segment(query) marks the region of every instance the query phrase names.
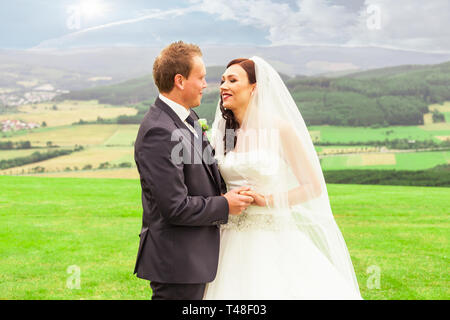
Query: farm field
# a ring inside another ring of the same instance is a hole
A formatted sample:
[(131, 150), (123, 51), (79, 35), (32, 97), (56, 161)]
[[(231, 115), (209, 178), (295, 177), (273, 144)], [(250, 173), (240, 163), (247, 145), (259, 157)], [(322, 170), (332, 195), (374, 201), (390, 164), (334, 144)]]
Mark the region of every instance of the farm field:
[(44, 129), (19, 135), (15, 135), (11, 137), (2, 138), (0, 141), (30, 141), (33, 146), (46, 146), (47, 141), (52, 141), (53, 145), (64, 146), (71, 146), (80, 145), (84, 146), (95, 145), (99, 145), (114, 134), (120, 129), (120, 125), (112, 124), (93, 124), (91, 125), (79, 125), (67, 126)]
[(429, 105), (429, 109), (431, 112), (435, 110), (436, 110), (443, 113), (446, 112), (450, 112), (450, 101), (447, 101), (441, 104), (435, 104)]
[[(120, 115), (134, 115), (138, 112), (136, 109), (128, 107), (113, 107), (108, 105), (100, 104), (96, 100), (92, 101), (75, 101), (53, 102), (49, 102), (32, 105), (27, 105), (19, 107), (19, 113), (4, 114), (0, 114), (0, 121), (10, 119), (21, 120), (25, 122), (32, 122), (40, 124), (45, 121), (47, 126), (59, 126), (70, 125), (81, 120), (86, 121), (95, 121), (99, 117), (106, 119), (115, 118)], [(53, 106), (57, 107), (54, 111)]]
[[(46, 169), (43, 175), (69, 177), (90, 177), (137, 178), (133, 152), (133, 147), (139, 126), (135, 124), (106, 124), (64, 125), (52, 126), (47, 122), (48, 126), (29, 131), (7, 132), (0, 135), (0, 142), (13, 141), (11, 142), (30, 141), (34, 149), (22, 150), (0, 150), (0, 160), (7, 160), (30, 155), (35, 151), (44, 152), (49, 143), (60, 148), (73, 148), (78, 145), (84, 146), (84, 150), (64, 156), (1, 171), (1, 175), (19, 175), (38, 174), (32, 169), (39, 166)], [(308, 128), (314, 141), (327, 142), (333, 145), (315, 145), (316, 150), (322, 162), (322, 169), (327, 170), (352, 169), (382, 169), (415, 170), (427, 169), (440, 164), (447, 164), (450, 160), (448, 151), (421, 152), (392, 152), (384, 147), (364, 145), (364, 141), (380, 141), (397, 139), (420, 140), (432, 139), (437, 143), (450, 138), (450, 122), (444, 123), (431, 123), (421, 126), (395, 126), (383, 128), (323, 126), (312, 126)], [(52, 117), (60, 120), (66, 117), (64, 112), (76, 112), (83, 115), (90, 110), (101, 109), (108, 112), (121, 109), (100, 104), (96, 101), (67, 101), (60, 102), (51, 102), (19, 107), (20, 114), (39, 116), (50, 112)], [(443, 104), (430, 105), (430, 109), (450, 114), (450, 101)], [(101, 164), (107, 162), (112, 166), (127, 163), (133, 168), (105, 168), (95, 171)], [(359, 141), (362, 145), (352, 146), (339, 144)], [(80, 120), (72, 118), (70, 123)]]
[(444, 113), (445, 119), (446, 122), (450, 122), (450, 112), (446, 112)]
[[(149, 299), (151, 294), (148, 282), (137, 278), (132, 274), (137, 253), (142, 214), (139, 180), (125, 179), (89, 179), (1, 176), (0, 181), (0, 223), (3, 227), (0, 231), (1, 236), (0, 251), (3, 260), (0, 266), (0, 299)], [(449, 262), (449, 233), (450, 221), (447, 209), (450, 205), (447, 188), (350, 185), (330, 185), (328, 189), (333, 213), (346, 241), (355, 269), (363, 299), (447, 299), (450, 294), (448, 268)], [(66, 285), (71, 275), (67, 271), (71, 265), (80, 269), (80, 289), (71, 289)], [(370, 279), (374, 277), (373, 270), (379, 270), (380, 287), (374, 287)]]
[(125, 146), (134, 146), (134, 142), (136, 138), (139, 127), (139, 125), (121, 125), (119, 126), (118, 126), (116, 131), (107, 139), (103, 142), (103, 145), (108, 146), (118, 146), (116, 145)]
[(339, 144), (339, 142), (356, 142), (373, 141), (377, 140), (379, 141), (398, 139), (424, 140), (431, 139), (437, 142), (441, 141), (435, 136), (443, 136), (450, 135), (450, 123), (440, 123), (423, 126), (394, 126), (382, 128), (356, 127), (319, 126), (310, 126), (308, 130), (315, 132), (315, 137), (319, 136), (319, 141)]
[(315, 146), (315, 149), (319, 156), (324, 155), (330, 154), (349, 153), (374, 152), (380, 152), (381, 148), (382, 147), (370, 146), (366, 146), (362, 145), (358, 146), (345, 146), (333, 145), (331, 146)]
[(80, 170), (84, 167), (90, 165), (94, 168), (98, 168), (100, 164), (108, 162), (111, 164), (119, 164), (125, 162), (134, 163), (133, 154), (133, 147), (101, 147), (90, 147), (78, 152), (46, 160), (4, 170), (0, 170), (0, 174), (11, 174), (16, 175), (33, 172), (32, 169), (38, 166), (45, 168), (45, 172), (56, 172), (76, 170)]
[(50, 148), (52, 149), (25, 149), (5, 150), (0, 150), (0, 160), (6, 160), (13, 159), (15, 158), (28, 156), (37, 151), (40, 152), (46, 152), (52, 150), (54, 150), (54, 148)]
[[(110, 172), (112, 177), (122, 177), (123, 175), (113, 170), (101, 173), (82, 173), (78, 171), (88, 164), (96, 168), (102, 163), (118, 164), (127, 162), (134, 166), (134, 150), (133, 145), (139, 125), (97, 124), (91, 125), (77, 125), (38, 129), (34, 132), (23, 133), (0, 139), (0, 141), (30, 141), (33, 147), (46, 147), (49, 141), (56, 146), (67, 148), (72, 148), (76, 145), (84, 146), (85, 150), (68, 155), (1, 171), (0, 174), (28, 174), (32, 168), (39, 166), (44, 167), (47, 172), (52, 173), (62, 172), (67, 168), (77, 171), (69, 173), (64, 172), (61, 176), (103, 176)], [(436, 165), (449, 163), (450, 156), (448, 151), (421, 152), (405, 152), (393, 153), (388, 150), (381, 152), (379, 147), (369, 146), (347, 146), (334, 145), (330, 146), (316, 146), (316, 150), (322, 159), (322, 166), (323, 170), (350, 169), (381, 169), (420, 170), (430, 168)], [(27, 150), (0, 150), (0, 160), (29, 155), (36, 151), (42, 151), (46, 149), (29, 149)], [(330, 128), (326, 126), (319, 127), (330, 137), (338, 131), (350, 133), (349, 129), (336, 127)], [(363, 128), (352, 128), (353, 132), (352, 136), (366, 137), (357, 133)], [(426, 132), (414, 126), (413, 132)], [(344, 155), (340, 153), (354, 153)]]
[(450, 163), (450, 151), (445, 151), (441, 152), (437, 151), (431, 152), (419, 152), (385, 153), (363, 154), (339, 155), (324, 157), (321, 160), (322, 169), (327, 170), (350, 169), (386, 169), (409, 170), (419, 170), (428, 169), (440, 164)]
[[(433, 104), (429, 106), (430, 113), (431, 111), (432, 113), (435, 109), (443, 114), (444, 114), (445, 120), (446, 123), (450, 123), (450, 101), (447, 101), (441, 104)], [(450, 136), (447, 137), (450, 139)]]

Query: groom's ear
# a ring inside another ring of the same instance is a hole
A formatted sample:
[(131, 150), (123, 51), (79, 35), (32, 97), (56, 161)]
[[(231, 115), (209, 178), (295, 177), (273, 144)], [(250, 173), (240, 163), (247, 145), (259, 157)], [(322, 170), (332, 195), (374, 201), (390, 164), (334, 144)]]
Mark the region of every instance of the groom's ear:
[(174, 77), (174, 86), (175, 86), (181, 90), (184, 90), (184, 77), (180, 74), (176, 74)]

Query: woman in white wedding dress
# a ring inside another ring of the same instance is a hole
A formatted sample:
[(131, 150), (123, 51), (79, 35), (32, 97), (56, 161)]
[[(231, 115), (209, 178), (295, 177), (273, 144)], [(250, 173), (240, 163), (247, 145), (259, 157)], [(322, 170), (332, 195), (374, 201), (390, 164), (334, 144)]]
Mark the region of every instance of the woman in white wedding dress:
[(230, 62), (222, 78), (221, 95), (213, 125), (211, 141), (220, 170), (229, 190), (241, 186), (250, 186), (252, 190), (243, 192), (253, 197), (255, 201), (240, 216), (230, 216), (227, 224), (221, 226), (221, 242), (218, 271), (215, 280), (207, 285), (203, 299), (361, 299), (355, 272), (344, 240), (332, 215), (325, 183), (319, 161), (304, 121), (294, 101), (279, 75), (269, 64), (259, 57), (247, 59), (236, 59)]

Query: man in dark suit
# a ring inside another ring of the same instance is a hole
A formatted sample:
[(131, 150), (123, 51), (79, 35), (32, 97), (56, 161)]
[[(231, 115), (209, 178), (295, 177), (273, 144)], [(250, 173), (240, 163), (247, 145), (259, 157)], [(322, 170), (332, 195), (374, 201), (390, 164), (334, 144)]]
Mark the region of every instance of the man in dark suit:
[(202, 299), (206, 283), (214, 280), (218, 265), (220, 225), (228, 222), (228, 214), (240, 214), (254, 199), (238, 193), (250, 189), (243, 187), (228, 192), (212, 155), (212, 149), (197, 123), (198, 117), (192, 109), (200, 104), (203, 90), (206, 86), (205, 76), (206, 72), (200, 49), (196, 46), (179, 41), (171, 44), (163, 50), (154, 62), (153, 71), (154, 80), (161, 93), (142, 121), (135, 144), (135, 159), (140, 176), (142, 192), (143, 220), (135, 271), (138, 277), (149, 280), (153, 293), (152, 299)]

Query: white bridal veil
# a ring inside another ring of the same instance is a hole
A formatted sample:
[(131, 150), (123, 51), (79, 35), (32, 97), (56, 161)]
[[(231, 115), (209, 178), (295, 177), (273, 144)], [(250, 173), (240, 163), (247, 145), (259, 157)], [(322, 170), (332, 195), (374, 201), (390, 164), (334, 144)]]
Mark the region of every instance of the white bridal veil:
[(291, 95), (277, 72), (264, 60), (256, 56), (251, 58), (255, 65), (256, 77), (256, 86), (240, 128), (235, 132), (227, 129), (227, 143), (224, 143), (225, 123), (218, 104), (212, 130), (211, 143), (215, 150), (215, 157), (220, 163), (224, 158), (224, 152), (233, 140), (233, 134), (237, 135), (237, 142), (230, 152), (244, 154), (251, 159), (257, 172), (263, 172), (267, 179), (251, 180), (255, 175), (249, 170), (241, 173), (253, 190), (274, 199), (270, 202), (271, 212), (286, 217), (302, 231), (329, 260), (359, 295), (359, 289), (353, 266), (345, 242), (332, 214), (325, 182), (318, 157), (304, 121)]

